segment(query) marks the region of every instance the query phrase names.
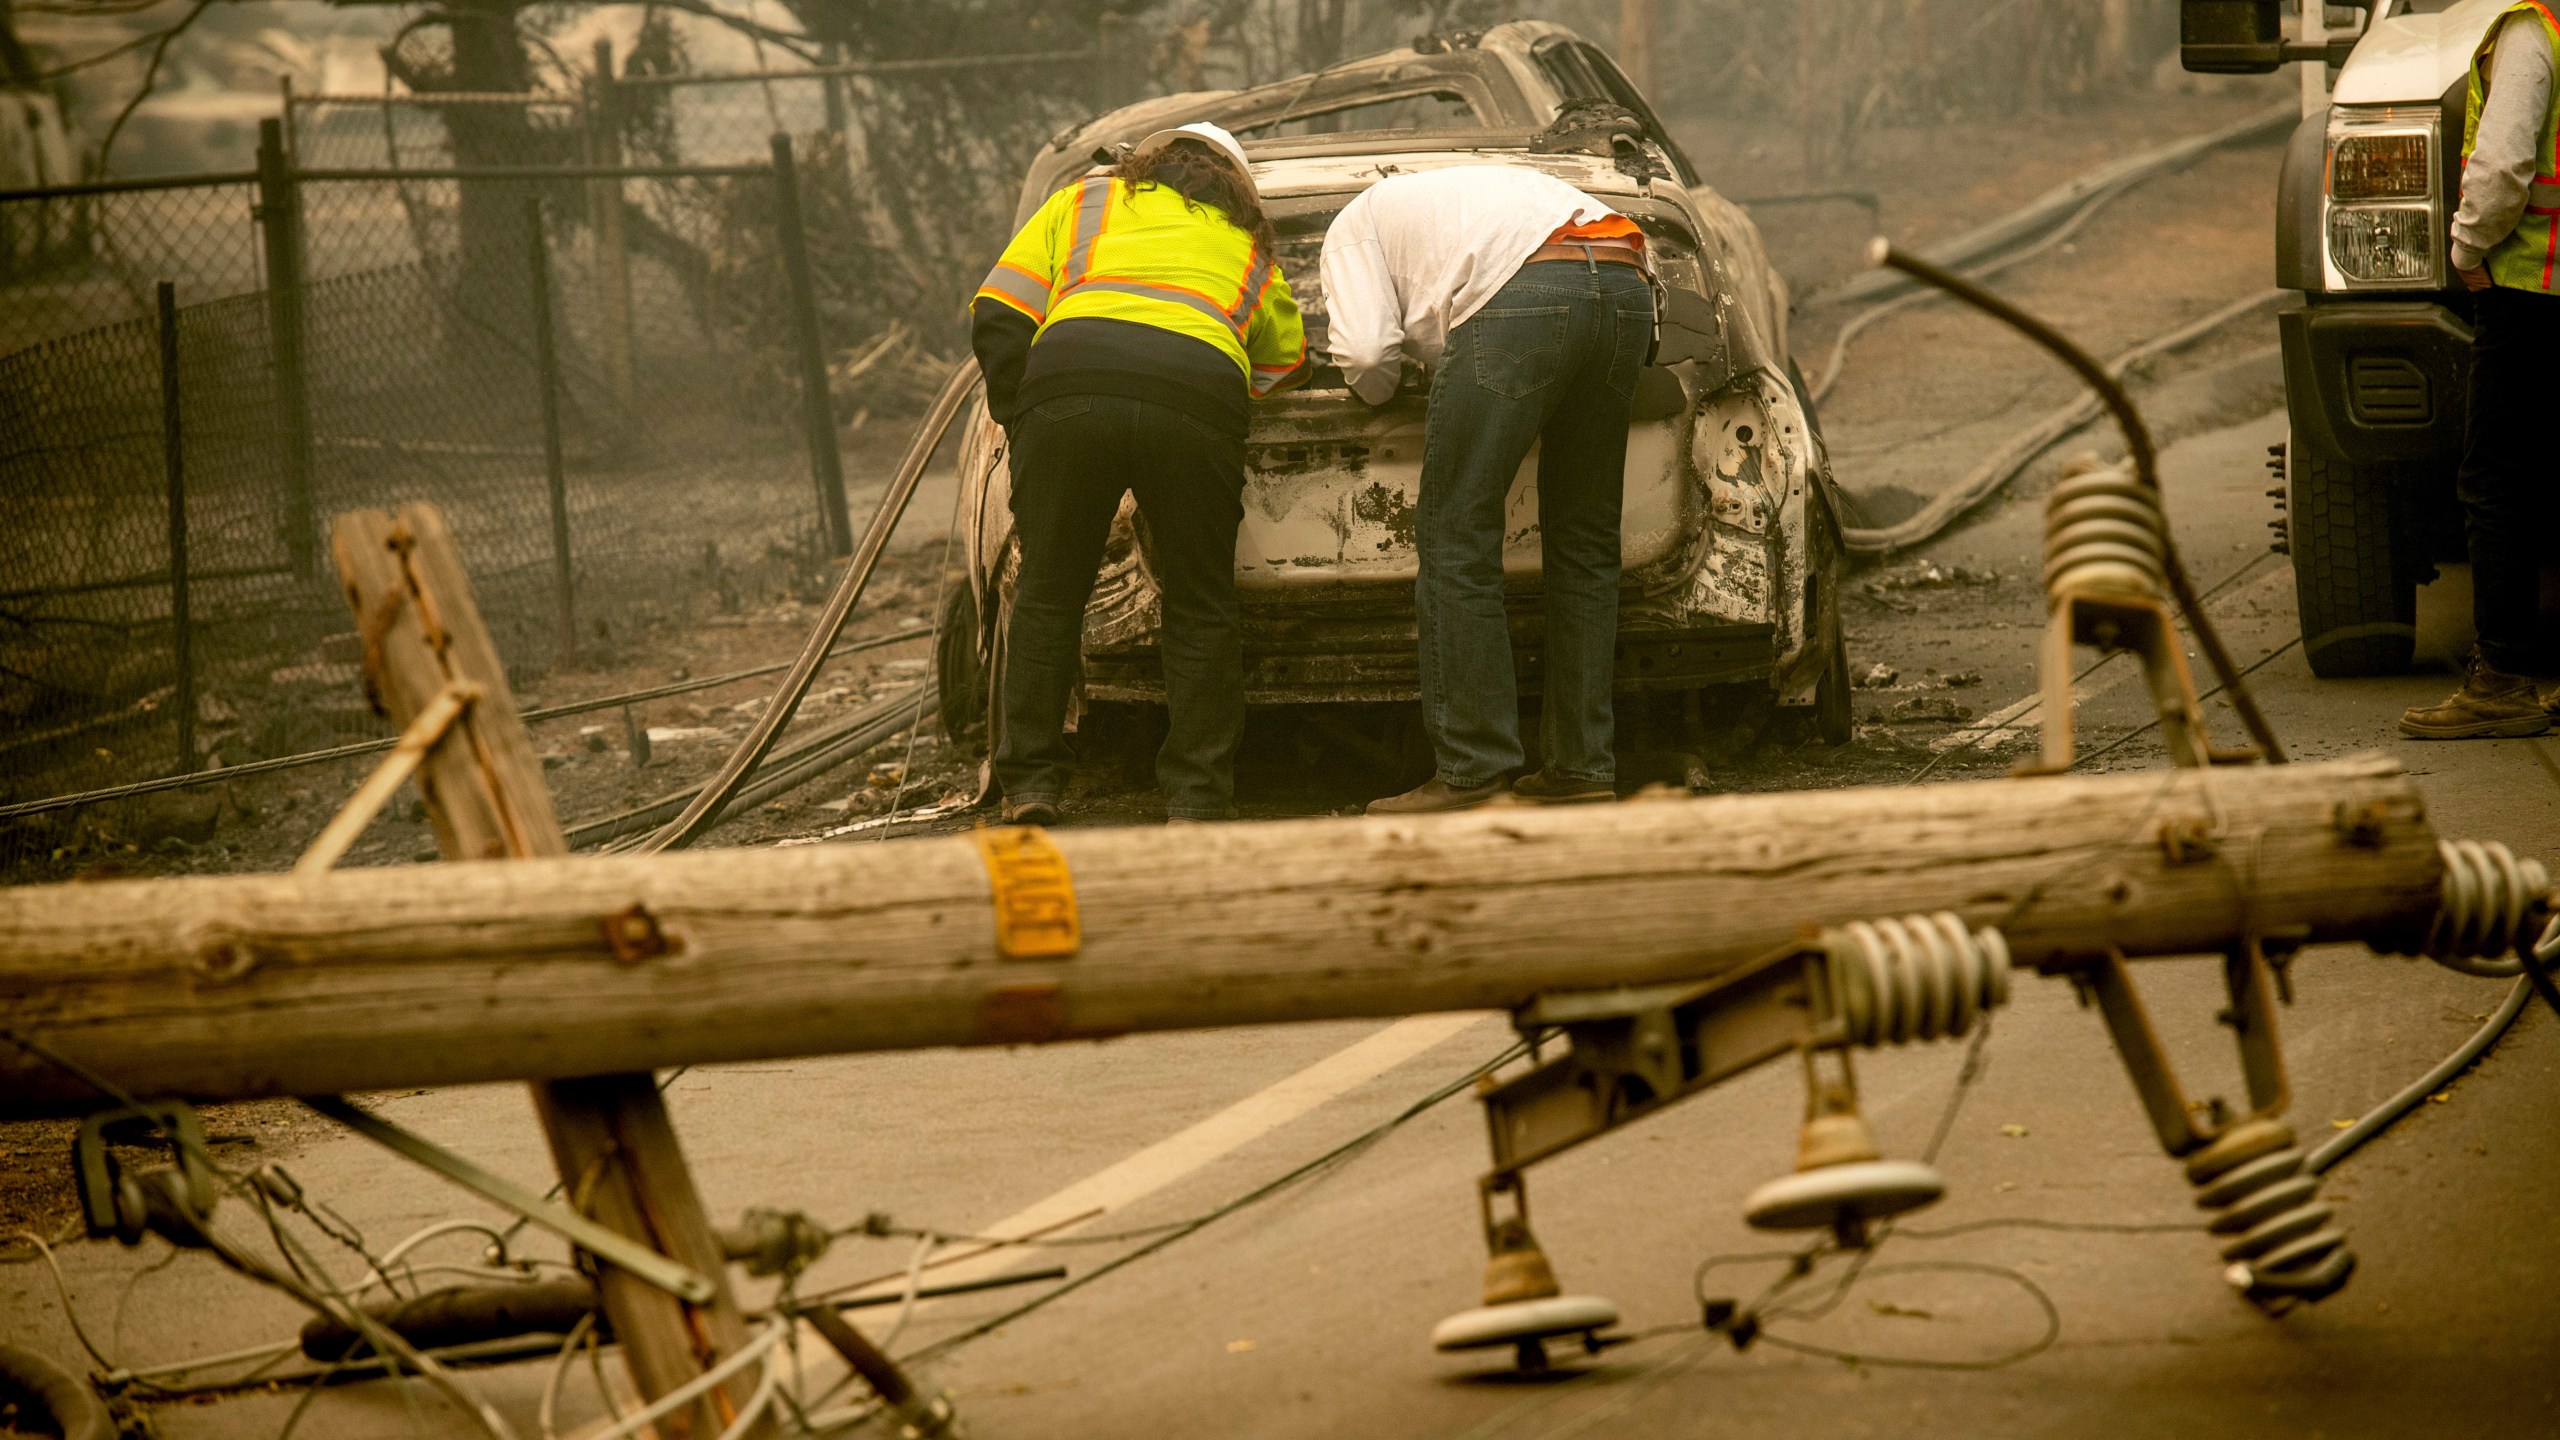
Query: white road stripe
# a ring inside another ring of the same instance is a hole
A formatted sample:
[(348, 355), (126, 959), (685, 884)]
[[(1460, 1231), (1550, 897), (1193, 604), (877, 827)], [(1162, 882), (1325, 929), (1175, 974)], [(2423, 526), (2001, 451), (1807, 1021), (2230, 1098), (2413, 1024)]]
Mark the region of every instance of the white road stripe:
[[(1008, 1238), (1039, 1234), (1045, 1239), (1071, 1234), (1166, 1187), (1437, 1046), (1488, 1017), (1480, 1011), (1405, 1018), (1136, 1153), (1038, 1201), (977, 1233)], [(930, 1283), (939, 1285), (996, 1274), (1023, 1265), (1025, 1250), (1007, 1246), (933, 1269)], [(869, 1293), (895, 1293), (901, 1282), (884, 1282)]]

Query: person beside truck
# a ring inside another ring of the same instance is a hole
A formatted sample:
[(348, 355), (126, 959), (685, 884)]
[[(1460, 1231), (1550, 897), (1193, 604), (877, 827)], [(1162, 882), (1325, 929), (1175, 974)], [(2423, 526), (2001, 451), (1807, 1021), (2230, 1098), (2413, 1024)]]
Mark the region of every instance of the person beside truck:
[(2450, 265), (2473, 297), (2473, 351), (2465, 448), (2457, 478), (2472, 576), (2476, 646), (2466, 660), (2462, 687), (2445, 701), (2404, 712), (2402, 733), (2421, 739), (2516, 737), (2548, 732), (2553, 717), (2530, 676), (2549, 672), (2553, 661), (2539, 632), (2540, 568), (2549, 544), (2541, 523), (2558, 490), (2544, 411), (2560, 379), (2560, 293), (2555, 293), (2555, 268), (2560, 262), (2560, 21), (2544, 0), (2520, 0), (2506, 9), (2481, 43), (2470, 66), (2459, 208), (2451, 222)]

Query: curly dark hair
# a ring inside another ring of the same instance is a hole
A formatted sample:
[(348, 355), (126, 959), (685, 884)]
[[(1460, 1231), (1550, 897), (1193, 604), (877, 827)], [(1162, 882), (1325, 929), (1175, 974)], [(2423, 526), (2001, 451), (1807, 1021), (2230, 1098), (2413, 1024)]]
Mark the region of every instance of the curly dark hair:
[(1178, 140), (1142, 154), (1134, 152), (1121, 158), (1109, 173), (1126, 183), (1132, 191), (1160, 185), (1181, 195), (1192, 208), (1211, 206), (1252, 237), (1264, 255), (1276, 254), (1276, 234), (1248, 178), (1230, 156), (1201, 141)]

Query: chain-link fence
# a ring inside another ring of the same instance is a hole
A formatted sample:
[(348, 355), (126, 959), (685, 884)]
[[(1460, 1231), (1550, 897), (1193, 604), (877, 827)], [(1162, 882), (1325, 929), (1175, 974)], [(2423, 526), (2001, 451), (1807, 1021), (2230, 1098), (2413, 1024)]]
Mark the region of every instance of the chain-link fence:
[[(847, 538), (834, 425), (805, 401), (824, 374), (797, 318), (811, 304), (789, 168), (766, 165), (551, 173), (265, 167), (262, 181), (150, 192), (168, 214), (222, 215), (256, 195), (260, 220), (233, 266), (171, 264), (172, 309), (138, 316), (124, 258), (100, 257), (100, 222), (69, 232), (0, 288), (0, 520), (0, 865), (26, 875), (55, 855), (94, 852), (116, 809), (25, 811), (28, 802), (225, 764), (318, 750), (383, 734), (360, 700), (353, 633), (324, 551), (328, 516), (419, 499), (442, 505), (460, 537), (479, 600), (511, 668), (528, 675), (575, 651), (610, 654), (638, 630), (717, 603), (760, 568), (800, 574)], [(38, 233), (38, 214), (116, 214), (133, 196), (0, 193), (0, 234)], [(20, 325), (22, 293), (67, 318)], [(259, 265), (302, 282), (257, 286)]]
[(525, 93), (414, 95), (294, 94), (287, 99), (287, 151), (296, 166), (315, 169), (430, 169), (576, 165), (595, 160), (588, 103), (584, 96)]
[(654, 164), (724, 164), (755, 159), (774, 132), (796, 137), (810, 206), (810, 237), (823, 325), (842, 369), (878, 349), (876, 360), (839, 384), (838, 405), (847, 414), (900, 415), (921, 408), (946, 364), (966, 352), (964, 306), (1008, 236), (1026, 164), (1053, 136), (1107, 108), (1100, 97), (1118, 82), (1095, 51), (1075, 50), (867, 63), (763, 74), (623, 76), (601, 89), (597, 108), (621, 156)]
[[(747, 76), (616, 74), (607, 55), (578, 94), (301, 95), (265, 128), (257, 172), (0, 194), (0, 874), (41, 875), (149, 834), (130, 817), (165, 796), (68, 806), (61, 798), (382, 738), (358, 697), (356, 642), (324, 553), (327, 517), (350, 508), (432, 500), (451, 517), (501, 652), (521, 675), (545, 670), (569, 650), (613, 656), (635, 633), (809, 569), (849, 540), (841, 474), (843, 437), (918, 410), (965, 349), (964, 301), (1008, 232), (1024, 164), (1053, 134), (1095, 113), (1128, 82), (1087, 50), (881, 62)], [(154, 289), (174, 286), (166, 356)], [(180, 443), (167, 443), (164, 380), (174, 385)]]
[[(824, 347), (838, 374), (835, 402), (840, 419), (901, 418), (922, 408), (947, 365), (965, 352), (964, 305), (1009, 232), (1024, 165), (1056, 133), (1097, 113), (1134, 83), (1123, 47), (890, 60), (738, 75), (615, 73), (611, 54), (600, 51), (583, 89), (563, 94), (294, 95), (288, 98), (286, 147), (303, 169), (611, 166), (689, 167), (763, 164), (773, 135), (790, 135), (797, 149)], [(672, 233), (700, 213), (635, 195), (625, 226), (635, 252), (681, 251), (697, 238)], [(415, 187), (402, 192), (397, 222), (425, 234), (464, 223)]]
[(193, 300), (254, 293), (264, 282), (255, 175), (245, 174), (8, 192), (0, 206), (0, 355), (10, 355), (53, 339), (151, 316), (156, 283), (175, 280)]

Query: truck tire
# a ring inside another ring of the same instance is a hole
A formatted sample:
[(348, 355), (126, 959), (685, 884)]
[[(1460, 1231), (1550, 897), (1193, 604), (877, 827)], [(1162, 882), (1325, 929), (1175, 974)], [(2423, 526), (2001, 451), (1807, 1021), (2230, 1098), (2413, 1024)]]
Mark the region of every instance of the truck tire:
[(2289, 535), (2302, 637), (2311, 670), (2322, 679), (2400, 674), (2410, 667), (2414, 645), (2416, 568), (2401, 557), (2406, 544), (2396, 543), (2391, 490), (2377, 473), (2358, 468), (2296, 431), (2287, 448)]

